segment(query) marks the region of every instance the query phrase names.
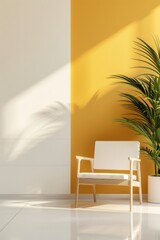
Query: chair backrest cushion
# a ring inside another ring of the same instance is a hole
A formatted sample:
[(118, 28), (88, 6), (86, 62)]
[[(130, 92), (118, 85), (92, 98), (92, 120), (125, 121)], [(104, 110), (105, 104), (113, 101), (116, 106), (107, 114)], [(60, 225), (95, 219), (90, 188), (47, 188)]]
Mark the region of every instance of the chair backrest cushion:
[(95, 145), (94, 160), (94, 169), (101, 169), (120, 170), (128, 170), (129, 168), (129, 162), (128, 157), (139, 158), (140, 147), (140, 143), (137, 141), (96, 141)]

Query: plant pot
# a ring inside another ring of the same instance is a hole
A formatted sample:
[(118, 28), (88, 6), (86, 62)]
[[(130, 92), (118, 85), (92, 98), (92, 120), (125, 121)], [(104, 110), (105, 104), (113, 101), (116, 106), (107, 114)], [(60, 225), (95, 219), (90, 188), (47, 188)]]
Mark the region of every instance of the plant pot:
[(153, 175), (149, 175), (151, 176), (148, 176), (148, 202), (155, 203), (160, 203), (160, 190), (159, 192), (160, 186), (160, 176)]

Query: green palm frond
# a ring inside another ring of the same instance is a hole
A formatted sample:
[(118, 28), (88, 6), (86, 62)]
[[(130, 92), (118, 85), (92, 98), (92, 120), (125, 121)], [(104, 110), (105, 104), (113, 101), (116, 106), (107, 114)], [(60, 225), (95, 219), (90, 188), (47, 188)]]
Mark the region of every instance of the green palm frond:
[(136, 66), (139, 68), (143, 68), (148, 70), (148, 69), (152, 71), (156, 76), (158, 75), (159, 77), (160, 70), (160, 66), (159, 55), (150, 45), (140, 38), (137, 39), (139, 40), (134, 42), (136, 47), (137, 52), (138, 56), (139, 54), (143, 55), (142, 58), (143, 59), (135, 59), (137, 60), (144, 63), (146, 65), (142, 66)]
[(160, 60), (160, 40), (158, 36), (156, 36), (153, 38), (156, 46), (157, 52), (159, 58)]
[(153, 141), (153, 137), (150, 129), (147, 124), (146, 124), (138, 119), (133, 119), (125, 117), (124, 117), (120, 119), (116, 119), (115, 121), (119, 122), (128, 127), (132, 130), (134, 130), (136, 133), (145, 137), (151, 142)]
[(135, 114), (139, 116), (139, 118), (141, 118), (148, 122), (148, 124), (152, 124), (153, 111), (153, 107), (149, 105), (146, 99), (141, 98), (137, 98), (136, 96), (126, 93), (121, 93), (123, 94), (119, 94), (123, 97), (122, 101), (124, 106), (128, 107), (128, 109), (133, 110), (133, 114)]
[(141, 151), (147, 154), (150, 158), (154, 158), (155, 156), (153, 150), (152, 150), (147, 147), (141, 147)]
[(155, 173), (158, 174), (157, 167), (160, 169), (160, 149), (156, 149), (156, 147), (154, 146), (152, 146), (152, 149), (151, 149), (147, 147), (141, 147), (141, 151), (148, 155), (150, 159), (152, 159), (154, 161), (155, 165)]
[(119, 74), (117, 75), (113, 75), (110, 77), (115, 78), (120, 80), (120, 83), (123, 83), (130, 86), (134, 88), (139, 92), (140, 92), (145, 95), (146, 95), (147, 88), (148, 82), (146, 79), (143, 79), (143, 82), (141, 77), (141, 79), (129, 77), (124, 75)]

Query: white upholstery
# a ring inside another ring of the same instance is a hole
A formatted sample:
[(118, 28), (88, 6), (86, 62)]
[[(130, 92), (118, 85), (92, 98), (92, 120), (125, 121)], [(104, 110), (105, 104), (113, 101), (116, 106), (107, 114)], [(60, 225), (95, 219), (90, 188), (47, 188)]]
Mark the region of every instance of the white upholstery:
[[(115, 170), (113, 169), (124, 170), (129, 170), (129, 163), (128, 158), (130, 157), (135, 158), (139, 158), (140, 143), (137, 141), (96, 141), (95, 146), (94, 157), (93, 168), (96, 169), (108, 169)], [(133, 168), (135, 169), (136, 167), (134, 164)]]
[[(100, 173), (84, 172), (80, 172), (82, 173), (78, 173), (78, 178), (82, 178), (95, 179), (108, 179), (123, 180), (129, 180), (130, 177), (129, 174), (125, 174), (113, 173)], [(136, 180), (136, 175), (133, 175), (132, 178), (134, 180)]]

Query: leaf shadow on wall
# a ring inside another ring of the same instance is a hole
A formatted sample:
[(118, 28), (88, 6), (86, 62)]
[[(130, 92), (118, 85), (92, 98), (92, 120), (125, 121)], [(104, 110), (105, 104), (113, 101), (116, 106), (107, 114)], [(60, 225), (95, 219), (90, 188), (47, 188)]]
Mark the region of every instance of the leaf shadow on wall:
[(61, 164), (60, 160), (61, 162), (63, 152), (68, 152), (67, 147), (68, 149), (67, 143), (69, 134), (68, 134), (70, 126), (69, 127), (70, 118), (69, 107), (59, 102), (55, 102), (54, 104), (45, 108), (38, 112), (33, 114), (30, 118), (28, 125), (23, 131), (16, 136), (7, 148), (5, 153), (4, 160), (9, 162), (11, 164), (16, 161), (16, 164), (24, 165), (35, 164), (41, 165), (54, 164)]

